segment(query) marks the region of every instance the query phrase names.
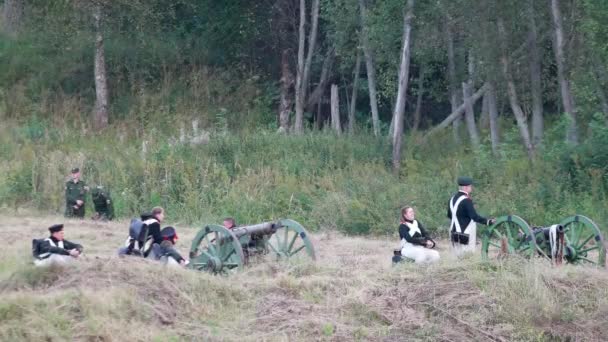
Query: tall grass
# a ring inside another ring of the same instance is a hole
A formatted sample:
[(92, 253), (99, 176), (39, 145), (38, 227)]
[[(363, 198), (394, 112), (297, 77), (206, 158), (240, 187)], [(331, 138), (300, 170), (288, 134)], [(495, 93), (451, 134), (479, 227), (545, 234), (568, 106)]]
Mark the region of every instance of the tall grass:
[(422, 222), (434, 232), (446, 226), (446, 201), (456, 189), (455, 179), (462, 174), (472, 175), (478, 184), (473, 195), (479, 212), (489, 216), (517, 214), (536, 225), (550, 224), (576, 213), (588, 215), (605, 227), (608, 220), (606, 208), (605, 171), (599, 167), (587, 168), (580, 160), (585, 153), (566, 149), (563, 144), (547, 142), (543, 156), (532, 166), (520, 149), (518, 141), (503, 143), (501, 156), (494, 157), (486, 147), (474, 153), (463, 147), (451, 146), (449, 135), (419, 146), (415, 137), (406, 139), (404, 168), (398, 177), (390, 173), (390, 146), (386, 140), (365, 134), (338, 137), (326, 132), (287, 137), (262, 129), (255, 133), (247, 132), (231, 133), (218, 129), (194, 131), (191, 121), (176, 119), (172, 128), (161, 128), (122, 124), (95, 135), (84, 128), (56, 125), (36, 118), (28, 122), (3, 125), (0, 129), (0, 204), (11, 207), (30, 206), (52, 212), (62, 212), (64, 203), (63, 186), (70, 169), (79, 166), (88, 185), (101, 184), (111, 190), (117, 216), (124, 217), (135, 215), (155, 205), (165, 206), (172, 220), (196, 223), (218, 221), (224, 216), (234, 216), (239, 223), (250, 223), (286, 216), (301, 221), (310, 229), (333, 228), (355, 234), (395, 232), (399, 208), (406, 204), (414, 205)]

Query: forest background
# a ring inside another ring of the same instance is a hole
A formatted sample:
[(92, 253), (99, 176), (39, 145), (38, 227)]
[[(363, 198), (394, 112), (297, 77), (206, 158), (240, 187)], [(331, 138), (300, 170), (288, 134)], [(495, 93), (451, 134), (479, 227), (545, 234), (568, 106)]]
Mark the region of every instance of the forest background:
[(118, 217), (129, 217), (158, 204), (168, 209), (169, 220), (187, 223), (217, 222), (226, 215), (248, 224), (282, 216), (298, 220), (311, 229), (337, 229), (353, 234), (395, 234), (399, 207), (413, 203), (422, 222), (434, 230), (446, 226), (446, 204), (458, 175), (470, 175), (478, 182), (474, 199), (480, 212), (492, 216), (516, 213), (535, 225), (551, 224), (577, 212), (591, 217), (604, 228), (608, 222), (608, 124), (608, 2), (589, 0), (448, 1), (344, 0), (226, 0), (222, 1), (166, 0), (5, 0), (1, 3), (0, 83), (0, 206), (12, 208), (30, 207), (54, 213), (64, 211), (63, 185), (71, 167), (80, 166), (88, 185), (102, 184), (111, 191)]

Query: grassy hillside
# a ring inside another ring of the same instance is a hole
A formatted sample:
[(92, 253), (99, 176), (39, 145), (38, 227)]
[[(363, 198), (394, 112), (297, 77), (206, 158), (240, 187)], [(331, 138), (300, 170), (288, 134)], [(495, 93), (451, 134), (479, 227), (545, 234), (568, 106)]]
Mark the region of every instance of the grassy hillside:
[[(527, 261), (514, 259), (503, 263), (482, 263), (477, 255), (457, 261), (450, 258), (444, 241), (439, 244), (443, 259), (438, 265), (423, 267), (409, 264), (391, 268), (390, 257), (395, 240), (346, 237), (332, 232), (313, 234), (319, 258), (315, 264), (305, 260), (288, 263), (259, 260), (241, 273), (228, 277), (221, 277), (193, 271), (166, 269), (155, 263), (132, 258), (120, 259), (113, 254), (126, 236), (127, 222), (100, 224), (73, 220), (66, 222), (66, 236), (85, 245), (85, 256), (72, 269), (37, 269), (30, 264), (30, 238), (44, 236), (50, 223), (63, 221), (62, 217), (22, 215), (18, 217), (5, 216), (0, 225), (4, 238), (12, 242), (0, 251), (0, 340), (7, 341), (192, 341), (256, 341), (319, 340), (323, 341), (368, 340), (415, 341), (431, 340), (454, 341), (504, 341), (603, 340), (608, 333), (605, 318), (608, 313), (608, 273), (590, 268), (566, 266), (557, 269), (540, 260)], [(180, 225), (178, 248), (185, 253), (196, 230)]]
[[(484, 147), (474, 154), (465, 147), (454, 146), (449, 135), (439, 136), (423, 145), (418, 144), (419, 136), (408, 136), (405, 143), (404, 169), (397, 177), (390, 172), (390, 146), (386, 138), (376, 138), (365, 133), (339, 137), (326, 133), (286, 136), (267, 131), (232, 133), (219, 129), (208, 130), (194, 129), (191, 121), (176, 121), (172, 127), (127, 125), (117, 126), (98, 135), (67, 122), (62, 125), (38, 120), (9, 124), (0, 127), (0, 205), (9, 208), (30, 207), (53, 213), (62, 213), (64, 209), (63, 186), (72, 166), (80, 166), (89, 185), (102, 184), (112, 192), (118, 217), (129, 217), (158, 204), (166, 207), (171, 220), (190, 223), (217, 222), (224, 216), (235, 216), (240, 223), (252, 223), (273, 218), (288, 217), (302, 222), (310, 229), (337, 229), (349, 233), (392, 234), (395, 230), (399, 207), (411, 203), (418, 209), (419, 219), (433, 230), (444, 230), (447, 198), (456, 190), (455, 179), (460, 175), (472, 175), (478, 183), (473, 197), (480, 213), (490, 216), (518, 214), (534, 225), (548, 225), (575, 213), (588, 215), (605, 228), (608, 222), (606, 155), (604, 147), (608, 140), (606, 128), (600, 125), (580, 147), (572, 149), (549, 135), (541, 157), (532, 165), (524, 156), (515, 132), (507, 132), (500, 155), (495, 157)], [(562, 127), (555, 125), (555, 133)]]

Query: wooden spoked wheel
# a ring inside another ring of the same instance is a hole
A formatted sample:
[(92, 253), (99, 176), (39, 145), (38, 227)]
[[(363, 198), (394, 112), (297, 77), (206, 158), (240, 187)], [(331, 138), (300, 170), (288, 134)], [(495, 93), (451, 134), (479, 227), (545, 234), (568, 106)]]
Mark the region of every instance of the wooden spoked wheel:
[(576, 215), (567, 218), (560, 223), (565, 229), (566, 249), (564, 252), (565, 259), (570, 263), (574, 263), (596, 265), (602, 267), (606, 267), (606, 248), (603, 236), (597, 224), (587, 217), (582, 215)]
[(482, 258), (489, 260), (499, 259), (511, 255), (518, 255), (526, 257), (531, 257), (539, 253), (546, 255), (537, 246), (530, 227), (520, 216), (510, 215), (497, 218), (495, 223), (483, 231), (482, 236)]
[(279, 259), (287, 259), (298, 256), (304, 255), (308, 255), (311, 259), (316, 260), (315, 250), (308, 233), (304, 227), (297, 222), (289, 219), (284, 219), (279, 221), (279, 227), (275, 233), (267, 239), (267, 244), (268, 250), (276, 257)]
[(246, 262), (240, 241), (231, 231), (222, 226), (216, 225), (208, 225), (199, 231), (193, 240), (190, 252), (190, 262), (189, 267), (193, 269), (214, 273), (227, 274), (238, 270), (242, 270)]

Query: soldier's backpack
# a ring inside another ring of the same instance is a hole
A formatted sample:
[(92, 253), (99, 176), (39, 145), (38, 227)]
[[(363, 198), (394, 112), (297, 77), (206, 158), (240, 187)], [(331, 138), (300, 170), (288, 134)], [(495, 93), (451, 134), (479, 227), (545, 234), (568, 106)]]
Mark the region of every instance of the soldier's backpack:
[(41, 248), (42, 244), (45, 240), (46, 239), (33, 239), (32, 242), (32, 254), (34, 258), (38, 258), (40, 254), (42, 254)]

